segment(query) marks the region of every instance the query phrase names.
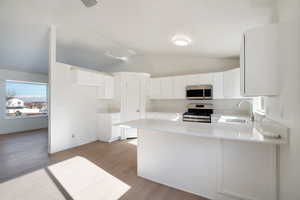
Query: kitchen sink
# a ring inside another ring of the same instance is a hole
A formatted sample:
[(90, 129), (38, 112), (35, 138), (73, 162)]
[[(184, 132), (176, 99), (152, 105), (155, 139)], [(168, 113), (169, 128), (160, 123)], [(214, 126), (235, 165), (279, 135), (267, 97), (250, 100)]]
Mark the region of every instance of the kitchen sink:
[(225, 122), (234, 123), (245, 123), (248, 121), (244, 119), (225, 119)]
[(247, 124), (248, 122), (248, 120), (247, 119), (233, 116), (221, 116), (218, 121), (220, 123), (236, 124)]

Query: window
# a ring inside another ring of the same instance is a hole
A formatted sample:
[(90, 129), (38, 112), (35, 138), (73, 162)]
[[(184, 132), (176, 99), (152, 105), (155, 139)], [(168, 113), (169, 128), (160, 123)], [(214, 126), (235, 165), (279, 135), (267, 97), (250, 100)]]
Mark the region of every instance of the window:
[(253, 100), (253, 111), (258, 113), (261, 114), (265, 114), (265, 109), (266, 111), (265, 104), (265, 97), (255, 97)]
[(28, 82), (16, 81), (5, 81), (6, 91), (6, 117), (27, 117), (42, 116), (46, 116), (48, 112), (47, 91), (47, 84), (45, 83)]

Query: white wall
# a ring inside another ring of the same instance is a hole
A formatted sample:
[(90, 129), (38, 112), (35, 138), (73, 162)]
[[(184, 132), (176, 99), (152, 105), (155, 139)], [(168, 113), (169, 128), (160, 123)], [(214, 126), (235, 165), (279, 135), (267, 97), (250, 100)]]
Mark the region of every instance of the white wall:
[[(98, 140), (97, 139), (97, 119), (96, 114), (97, 110), (96, 87), (82, 86), (76, 84), (72, 84), (71, 80), (70, 69), (72, 66), (60, 63), (52, 64), (49, 72), (50, 76), (51, 107), (50, 108), (50, 132), (51, 130), (50, 139), (50, 152), (52, 153), (64, 150), (76, 146)], [(75, 137), (71, 138), (73, 134)]]
[(281, 122), (290, 128), (290, 144), (285, 146), (281, 146), (280, 151), (280, 200), (296, 200), (300, 199), (300, 192), (299, 188), (300, 182), (300, 81), (299, 77), (300, 73), (300, 23), (295, 21), (299, 21), (300, 13), (300, 0), (278, 0), (279, 21), (282, 22), (280, 30), (280, 58), (281, 80), (280, 97), (268, 98), (266, 102), (267, 114), (269, 117)]
[(34, 73), (29, 73), (17, 71), (9, 70), (0, 70), (0, 134), (11, 133), (16, 132), (36, 129), (43, 128), (47, 128), (48, 124), (48, 122), (47, 117), (30, 118), (18, 119), (5, 119), (6, 104), (5, 99), (6, 95), (5, 86), (5, 80), (14, 80), (34, 82), (40, 82), (47, 83), (48, 81), (48, 76)]

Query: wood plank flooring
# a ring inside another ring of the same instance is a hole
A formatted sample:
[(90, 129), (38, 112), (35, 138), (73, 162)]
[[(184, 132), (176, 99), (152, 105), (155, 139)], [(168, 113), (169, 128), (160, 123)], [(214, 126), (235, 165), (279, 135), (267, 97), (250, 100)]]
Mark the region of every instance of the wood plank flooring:
[(7, 135), (0, 135), (0, 183), (37, 169), (43, 168), (54, 163), (62, 161), (75, 156), (81, 156), (86, 158), (120, 180), (131, 186), (131, 189), (120, 198), (123, 200), (207, 200), (207, 199), (162, 185), (142, 178), (137, 176), (137, 162), (135, 140), (112, 142), (114, 143), (95, 142), (80, 146), (75, 148), (50, 155), (48, 155), (47, 150), (48, 139), (47, 130), (39, 130), (37, 131)]

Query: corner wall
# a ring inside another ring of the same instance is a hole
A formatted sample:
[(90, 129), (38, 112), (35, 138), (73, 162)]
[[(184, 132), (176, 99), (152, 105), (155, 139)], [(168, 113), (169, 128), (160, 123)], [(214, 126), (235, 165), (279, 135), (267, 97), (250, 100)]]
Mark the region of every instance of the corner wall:
[(281, 73), (280, 95), (279, 97), (267, 98), (266, 106), (267, 110), (267, 115), (275, 120), (279, 121), (290, 128), (290, 145), (282, 145), (280, 148), (280, 179), (279, 177), (280, 189), (279, 194), (280, 200), (296, 200), (300, 199), (300, 193), (299, 189), (300, 181), (300, 115), (300, 81), (299, 77), (300, 73), (300, 23), (298, 22), (300, 17), (300, 0), (278, 0), (278, 16), (280, 23), (280, 67)]
[(72, 79), (70, 71), (71, 65), (60, 63), (55, 63), (51, 65), (50, 73), (50, 88), (51, 94), (50, 121), (50, 153), (54, 153), (60, 151), (91, 142), (96, 141), (97, 139), (97, 106), (96, 93), (97, 95), (96, 87), (82, 86), (72, 83)]
[(47, 117), (26, 118), (18, 119), (5, 119), (6, 107), (6, 103), (5, 99), (6, 95), (5, 88), (5, 80), (13, 80), (33, 82), (40, 82), (47, 83), (48, 81), (48, 76), (40, 74), (23, 72), (10, 70), (0, 70), (0, 134), (5, 134), (10, 133), (30, 130), (43, 128), (47, 128), (48, 126), (48, 122)]

